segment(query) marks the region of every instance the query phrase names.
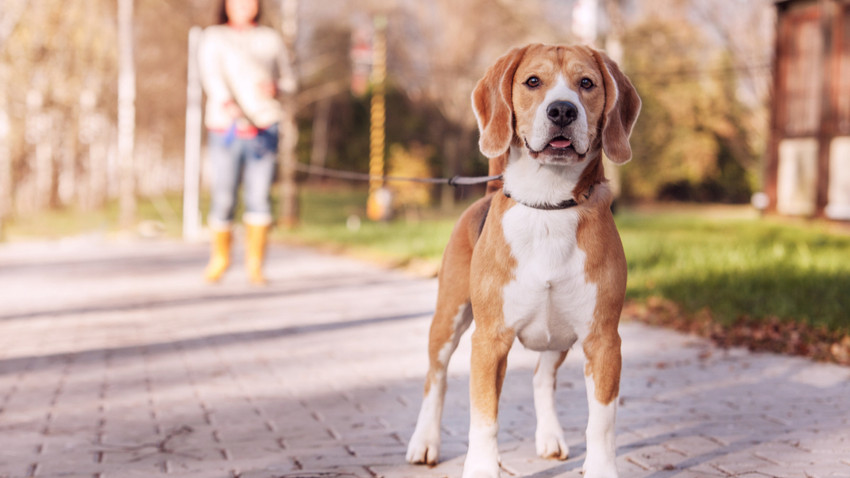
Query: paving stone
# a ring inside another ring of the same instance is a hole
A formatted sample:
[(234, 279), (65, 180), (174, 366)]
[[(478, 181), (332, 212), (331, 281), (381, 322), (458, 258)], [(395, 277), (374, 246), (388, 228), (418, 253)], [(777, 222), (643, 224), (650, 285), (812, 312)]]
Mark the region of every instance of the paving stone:
[[(437, 283), (348, 259), (273, 245), (269, 252), (269, 287), (258, 289), (247, 284), (238, 261), (220, 285), (208, 286), (199, 278), (206, 259), (206, 246), (168, 242), (111, 242), (83, 240), (61, 243), (0, 245), (0, 284), (4, 296), (0, 319), (0, 477), (57, 476), (113, 478), (176, 476), (188, 478), (433, 477), (460, 476), (467, 446), (469, 333), (463, 339), (450, 366), (440, 464), (432, 468), (405, 464), (404, 456), (422, 398), (429, 324)], [(850, 477), (850, 368), (737, 349), (722, 350), (699, 338), (626, 321), (621, 324), (624, 362), (618, 422), (618, 465), (622, 478), (762, 477)], [(572, 456), (565, 462), (537, 458), (531, 378), (538, 356), (517, 346), (512, 350), (500, 407), (500, 448), (505, 476), (579, 477), (586, 450), (584, 439), (587, 411), (580, 353), (571, 353), (558, 376), (558, 412)]]

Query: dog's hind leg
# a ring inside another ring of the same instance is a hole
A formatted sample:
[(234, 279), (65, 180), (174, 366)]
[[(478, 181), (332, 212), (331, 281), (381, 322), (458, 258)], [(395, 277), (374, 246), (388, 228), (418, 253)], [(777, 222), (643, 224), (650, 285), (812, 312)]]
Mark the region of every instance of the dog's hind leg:
[(456, 308), (454, 314), (437, 311), (431, 326), (429, 345), (429, 369), (426, 379), (424, 396), (415, 430), (409, 444), (406, 458), (410, 463), (435, 465), (438, 459), (440, 444), (440, 432), (443, 407), (447, 385), (447, 369), (449, 361), (459, 342), (460, 338), (472, 321), (471, 307), (467, 301)]
[(560, 425), (555, 408), (555, 401), (554, 396), (556, 385), (556, 376), (558, 367), (562, 364), (567, 355), (566, 351), (546, 351), (541, 353), (533, 378), (534, 401), (537, 420), (537, 425), (535, 437), (537, 454), (544, 458), (554, 458), (565, 461), (569, 455), (569, 450), (565, 440), (563, 430)]

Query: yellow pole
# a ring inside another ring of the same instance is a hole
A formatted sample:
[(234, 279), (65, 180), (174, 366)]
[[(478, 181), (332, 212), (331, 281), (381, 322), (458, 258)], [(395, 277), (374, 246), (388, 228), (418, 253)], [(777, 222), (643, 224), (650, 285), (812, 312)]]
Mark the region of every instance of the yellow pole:
[[(386, 39), (385, 35), (386, 17), (378, 15), (374, 20), (375, 30), (373, 44), (373, 68), (372, 72), (373, 92), (371, 101), (370, 122), (370, 175), (376, 177), (384, 176), (385, 134), (386, 106), (385, 101), (386, 57)], [(367, 203), (367, 217), (372, 220), (380, 220), (388, 218), (389, 206), (381, 193), (384, 185), (383, 179), (374, 178), (369, 181), (369, 195)]]

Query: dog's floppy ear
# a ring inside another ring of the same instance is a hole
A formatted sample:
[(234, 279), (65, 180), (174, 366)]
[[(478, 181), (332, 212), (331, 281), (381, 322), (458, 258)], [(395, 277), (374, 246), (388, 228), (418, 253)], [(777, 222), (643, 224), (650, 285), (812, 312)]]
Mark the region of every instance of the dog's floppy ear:
[(606, 100), (602, 131), (602, 142), (603, 150), (610, 160), (620, 165), (631, 160), (632, 153), (629, 142), (629, 138), (641, 107), (641, 101), (636, 90), (629, 79), (624, 75), (615, 62), (603, 53), (593, 50), (599, 67), (603, 74)]
[(505, 152), (509, 147), (514, 135), (513, 122), (512, 91), (514, 74), (524, 54), (528, 47), (513, 49), (500, 58), (487, 71), (484, 76), (477, 84), (472, 95), (472, 102), (480, 133), (479, 146), (481, 151), (486, 157), (491, 158), (498, 156)]

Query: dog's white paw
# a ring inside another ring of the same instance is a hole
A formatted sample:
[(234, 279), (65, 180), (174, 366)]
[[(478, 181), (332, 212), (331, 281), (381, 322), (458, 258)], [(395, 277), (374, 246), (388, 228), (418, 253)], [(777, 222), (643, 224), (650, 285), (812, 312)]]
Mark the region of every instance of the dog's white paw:
[(487, 440), (477, 443), (470, 439), (470, 444), (464, 464), (462, 478), (499, 478), (500, 474), (500, 458), (495, 440)]
[(582, 468), (583, 478), (619, 478), (616, 466), (613, 460), (600, 459), (588, 455)]
[(569, 456), (569, 449), (564, 438), (563, 433), (560, 427), (547, 429), (539, 426), (535, 434), (536, 448), (537, 455), (543, 458), (549, 458), (561, 460), (566, 460)]
[(462, 474), (463, 478), (498, 478), (500, 471), (500, 459), (497, 440), (498, 430), (498, 424), (495, 422), (489, 425), (477, 424), (473, 422), (470, 427), (469, 439), (469, 443)]
[(468, 456), (464, 464), (462, 478), (499, 478), (500, 474), (500, 469), (498, 460), (486, 463), (482, 461), (474, 460), (471, 461)]
[(499, 478), (498, 469), (495, 473), (490, 470), (473, 470), (468, 473), (465, 469), (461, 478)]
[(407, 451), (406, 459), (409, 463), (416, 464), (425, 464), (431, 466), (436, 465), (439, 457), (440, 441), (439, 428), (435, 433), (430, 430), (419, 429), (418, 425), (410, 440)]

